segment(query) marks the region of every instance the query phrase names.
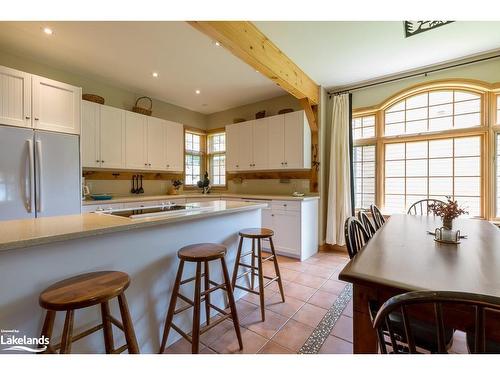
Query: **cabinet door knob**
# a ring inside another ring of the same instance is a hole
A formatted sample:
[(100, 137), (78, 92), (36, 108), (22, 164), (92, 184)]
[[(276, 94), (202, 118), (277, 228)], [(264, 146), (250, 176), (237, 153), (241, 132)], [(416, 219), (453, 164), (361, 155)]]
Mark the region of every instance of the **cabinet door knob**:
[(151, 166), (151, 163), (147, 164), (150, 166)]
[(104, 163), (106, 161), (102, 160), (101, 159), (101, 163)]
[(39, 118), (35, 117), (35, 121), (39, 121)]
[(146, 163), (143, 165), (147, 166), (149, 164)]
[(96, 160), (96, 163), (99, 163), (100, 161), (101, 160)]
[(25, 119), (28, 120), (30, 119), (30, 116), (25, 116)]

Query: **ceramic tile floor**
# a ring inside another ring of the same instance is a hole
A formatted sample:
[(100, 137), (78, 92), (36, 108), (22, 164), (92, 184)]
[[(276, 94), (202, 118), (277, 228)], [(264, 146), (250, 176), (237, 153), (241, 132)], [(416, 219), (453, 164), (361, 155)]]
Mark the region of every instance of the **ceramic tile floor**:
[[(332, 305), (345, 286), (344, 282), (338, 280), (338, 274), (348, 261), (348, 256), (337, 252), (321, 252), (303, 262), (298, 260), (284, 257), (278, 257), (279, 265), (283, 280), (286, 302), (282, 302), (277, 283), (273, 283), (265, 289), (266, 320), (261, 322), (258, 296), (251, 294), (246, 295), (236, 303), (241, 327), (244, 350), (239, 352), (237, 340), (231, 321), (227, 320), (204, 334), (201, 338), (200, 352), (205, 354), (228, 353), (292, 354), (297, 353)], [(352, 304), (349, 303), (336, 323), (330, 335), (322, 346), (320, 353), (352, 353)], [(191, 353), (191, 346), (185, 339), (181, 339), (166, 349), (166, 353), (176, 354)], [(265, 275), (274, 276), (273, 262), (266, 262), (264, 265)]]

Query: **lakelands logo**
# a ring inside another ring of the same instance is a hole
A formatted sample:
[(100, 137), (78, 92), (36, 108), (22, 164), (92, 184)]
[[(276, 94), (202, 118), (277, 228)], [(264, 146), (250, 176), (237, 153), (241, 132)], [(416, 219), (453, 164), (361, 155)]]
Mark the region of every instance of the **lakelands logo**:
[(49, 338), (44, 336), (34, 338), (32, 337), (28, 337), (25, 335), (20, 335), (19, 331), (15, 329), (8, 330), (4, 329), (0, 329), (0, 343), (2, 351), (24, 351), (32, 353), (37, 353), (44, 352), (47, 348), (49, 344)]

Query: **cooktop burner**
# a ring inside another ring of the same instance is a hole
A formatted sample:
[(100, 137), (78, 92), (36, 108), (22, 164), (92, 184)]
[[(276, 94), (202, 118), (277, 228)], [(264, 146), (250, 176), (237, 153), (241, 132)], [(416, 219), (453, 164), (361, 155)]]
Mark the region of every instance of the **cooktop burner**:
[(165, 205), (161, 206), (143, 207), (138, 208), (126, 209), (113, 210), (103, 213), (117, 216), (128, 217), (132, 217), (140, 215), (144, 215), (145, 216), (151, 214), (155, 214), (165, 212), (165, 213), (187, 209), (186, 205)]

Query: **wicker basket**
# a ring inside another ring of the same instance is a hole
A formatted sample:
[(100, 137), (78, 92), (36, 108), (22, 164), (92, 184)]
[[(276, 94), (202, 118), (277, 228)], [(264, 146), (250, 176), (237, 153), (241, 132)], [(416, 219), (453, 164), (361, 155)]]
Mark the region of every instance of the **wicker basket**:
[[(136, 101), (135, 105), (132, 110), (134, 112), (149, 116), (153, 115), (152, 114), (152, 107), (153, 103), (151, 98), (150, 97), (142, 96), (144, 97), (139, 97)], [(149, 108), (146, 108), (139, 106), (139, 101), (143, 99), (149, 101)]]
[(88, 101), (100, 104), (104, 104), (105, 103), (105, 99), (102, 97), (98, 95), (92, 94), (83, 94), (82, 97), (82, 99)]

